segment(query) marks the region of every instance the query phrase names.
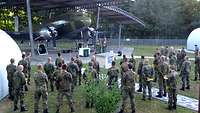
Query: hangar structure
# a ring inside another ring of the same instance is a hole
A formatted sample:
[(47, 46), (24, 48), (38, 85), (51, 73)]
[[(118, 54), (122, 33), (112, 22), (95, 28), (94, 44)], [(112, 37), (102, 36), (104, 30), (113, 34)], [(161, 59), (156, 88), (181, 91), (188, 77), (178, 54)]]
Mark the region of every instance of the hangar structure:
[(109, 20), (114, 23), (117, 23), (119, 26), (119, 48), (120, 48), (122, 25), (127, 24), (133, 24), (138, 23), (142, 25), (143, 26), (145, 26), (144, 22), (132, 14), (131, 14), (124, 10), (116, 6), (122, 5), (124, 3), (128, 3), (134, 0), (2, 0), (0, 3), (0, 8), (12, 8), (16, 9), (20, 7), (24, 7), (27, 9), (27, 13), (29, 26), (29, 34), (31, 45), (31, 51), (33, 56), (34, 54), (34, 45), (32, 29), (31, 11), (39, 10), (43, 10), (54, 9), (64, 8), (68, 10), (87, 9), (88, 11), (92, 11), (97, 16), (96, 21), (97, 21), (96, 26), (96, 41), (98, 38), (98, 33), (100, 18), (105, 18)]

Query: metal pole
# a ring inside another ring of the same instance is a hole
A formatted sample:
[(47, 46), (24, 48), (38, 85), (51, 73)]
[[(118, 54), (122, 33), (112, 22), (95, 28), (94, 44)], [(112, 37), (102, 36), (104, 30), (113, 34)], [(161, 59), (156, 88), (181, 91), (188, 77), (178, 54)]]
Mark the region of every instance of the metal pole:
[(97, 13), (97, 19), (96, 23), (97, 21), (96, 26), (96, 40), (95, 43), (96, 41), (95, 46), (98, 40), (98, 33), (99, 27), (100, 15), (100, 6), (98, 6)]
[(122, 28), (122, 24), (120, 22), (119, 27), (119, 31), (118, 44), (118, 49), (121, 50), (120, 47), (121, 49), (121, 36)]
[(16, 16), (14, 17), (15, 23), (15, 32), (19, 32), (19, 20), (18, 16)]
[(30, 0), (26, 0), (27, 10), (28, 22), (29, 30), (29, 34), (30, 40), (31, 50), (32, 56), (36, 55), (34, 53), (34, 44), (33, 37), (32, 24), (32, 18), (31, 13)]

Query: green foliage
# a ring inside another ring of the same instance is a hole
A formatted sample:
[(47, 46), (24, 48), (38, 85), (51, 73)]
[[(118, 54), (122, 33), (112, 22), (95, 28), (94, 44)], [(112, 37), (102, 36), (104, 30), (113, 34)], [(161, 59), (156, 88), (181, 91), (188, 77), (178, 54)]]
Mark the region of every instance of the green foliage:
[(88, 102), (94, 104), (96, 112), (99, 113), (110, 113), (114, 112), (117, 108), (119, 106), (117, 106), (121, 98), (120, 95), (120, 90), (116, 87), (115, 86), (112, 90), (108, 90), (104, 81), (100, 81), (98, 84), (94, 84), (86, 85), (83, 86), (82, 91), (81, 91), (87, 103)]

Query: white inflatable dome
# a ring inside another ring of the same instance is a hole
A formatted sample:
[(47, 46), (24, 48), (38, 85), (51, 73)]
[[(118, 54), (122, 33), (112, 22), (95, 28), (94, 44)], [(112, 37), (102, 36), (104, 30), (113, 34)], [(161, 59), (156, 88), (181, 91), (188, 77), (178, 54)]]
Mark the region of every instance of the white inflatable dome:
[(21, 58), (21, 51), (17, 44), (16, 43), (8, 34), (1, 30), (0, 31), (0, 54), (1, 52), (0, 59), (0, 100), (6, 96), (8, 95), (8, 84), (7, 77), (6, 66), (10, 63), (10, 59), (13, 58), (15, 59), (15, 63), (16, 65)]
[(195, 45), (198, 45), (199, 49), (200, 47), (200, 28), (196, 28), (198, 29), (193, 30), (190, 34), (187, 41), (187, 49), (190, 50), (195, 50)]

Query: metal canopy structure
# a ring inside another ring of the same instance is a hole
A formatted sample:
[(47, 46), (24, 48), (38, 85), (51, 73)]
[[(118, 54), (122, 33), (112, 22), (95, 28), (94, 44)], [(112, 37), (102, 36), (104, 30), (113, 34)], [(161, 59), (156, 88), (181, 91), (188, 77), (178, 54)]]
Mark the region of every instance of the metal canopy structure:
[[(120, 4), (129, 1), (127, 0), (30, 0), (30, 3), (32, 10), (48, 9), (63, 8), (71, 9), (82, 8), (86, 9), (95, 8), (98, 6), (107, 6)], [(1, 0), (0, 4), (0, 8), (5, 7), (26, 7), (26, 0)]]

